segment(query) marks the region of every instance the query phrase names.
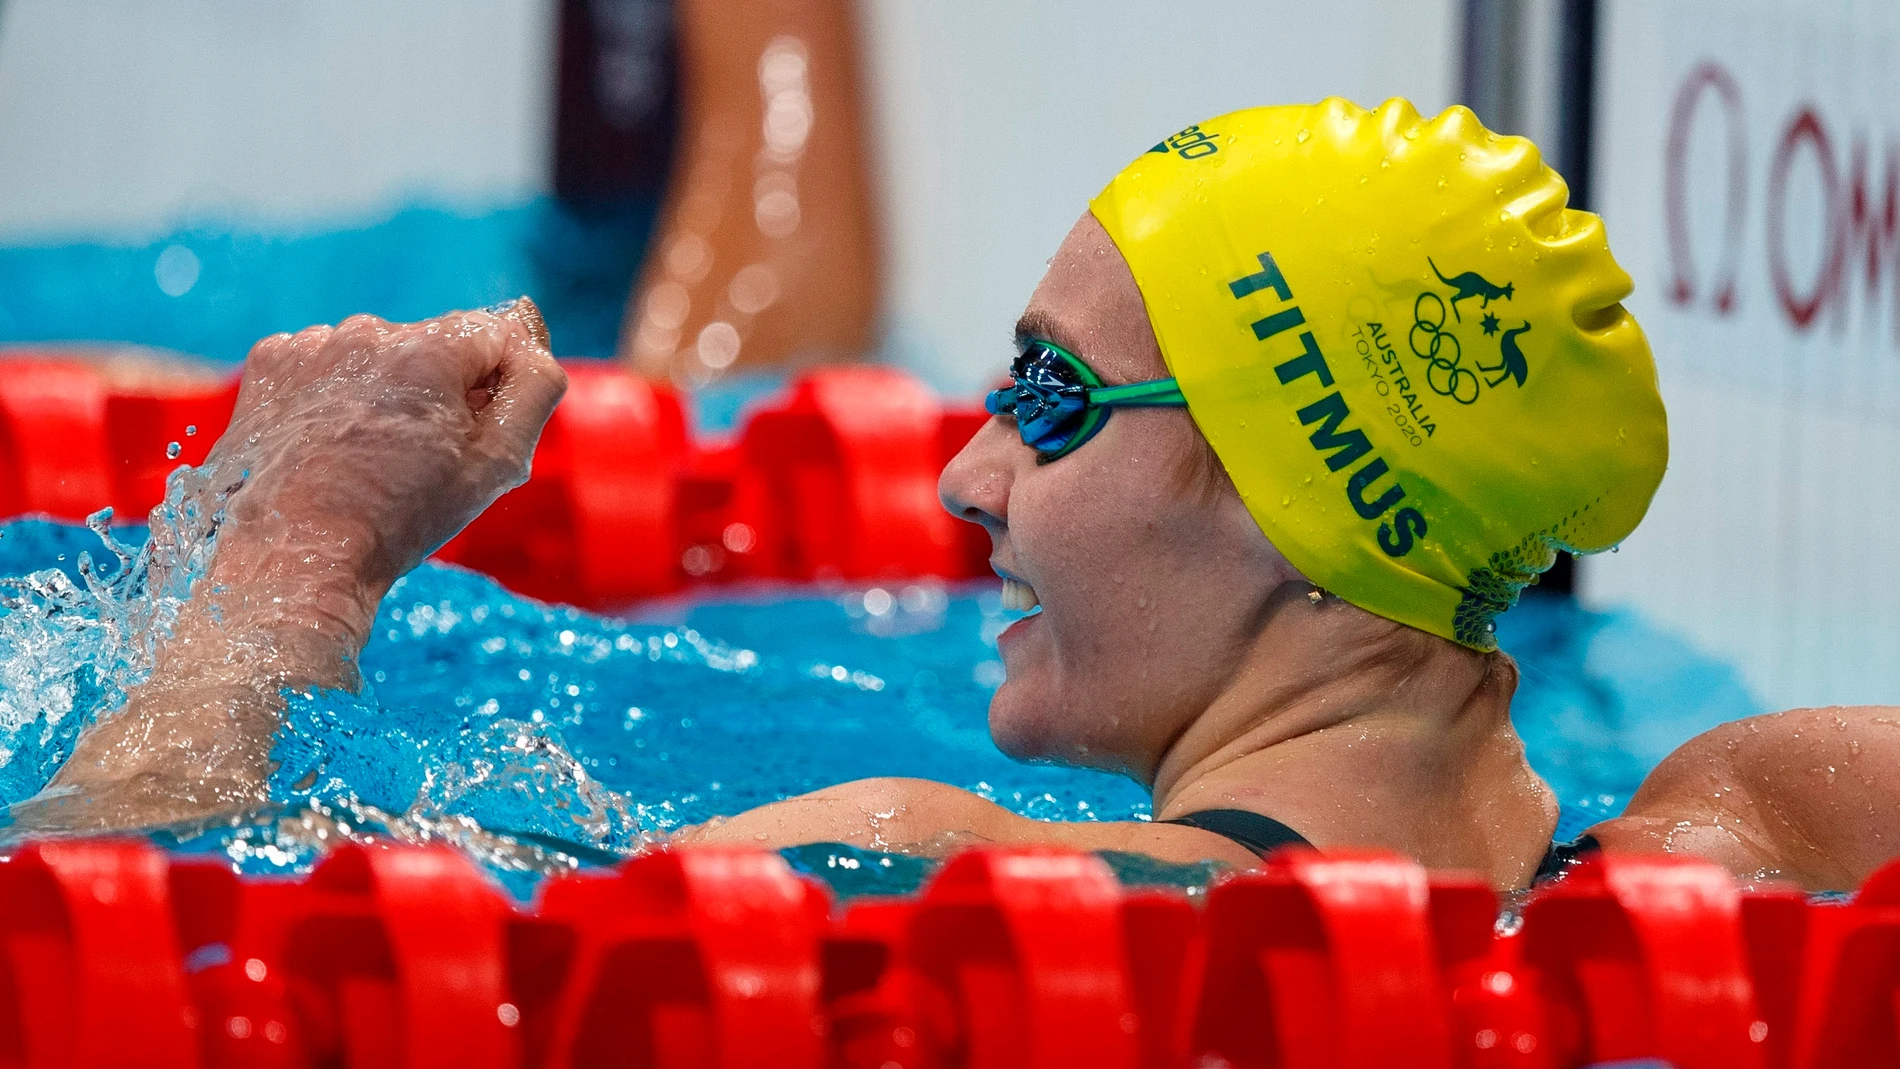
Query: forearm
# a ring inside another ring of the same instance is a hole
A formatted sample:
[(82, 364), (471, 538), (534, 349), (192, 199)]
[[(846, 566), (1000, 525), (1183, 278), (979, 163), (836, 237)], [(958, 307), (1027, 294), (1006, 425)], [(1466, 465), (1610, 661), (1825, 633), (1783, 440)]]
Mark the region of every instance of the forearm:
[(302, 530), (286, 524), (236, 526), (224, 532), (205, 576), (197, 583), (172, 632), (155, 651), (152, 683), (235, 683), (274, 693), (285, 688), (336, 688), (354, 690), (360, 685), (355, 659), (368, 638), (378, 605), (395, 577), (375, 573), (363, 562), (367, 552), (351, 550), (350, 539), (335, 532)]
[(770, 849), (824, 842), (919, 856), (943, 857), (970, 846), (986, 844), (1050, 845), (1079, 850), (1141, 853), (1169, 863), (1190, 864), (1206, 861), (1247, 865), (1257, 860), (1251, 853), (1220, 836), (1196, 829), (1143, 822), (1054, 822), (1027, 818), (966, 791), (930, 780), (895, 778), (856, 780), (679, 831), (675, 840), (687, 843), (727, 843)]
[(771, 849), (819, 842), (840, 843), (861, 848), (939, 857), (964, 846), (993, 840), (996, 822), (1013, 815), (975, 796), (936, 782), (880, 777), (837, 785), (681, 830), (674, 840), (689, 843), (726, 843)]
[(268, 531), (236, 524), (223, 532), (206, 576), (197, 583), (168, 634), (160, 636), (149, 677), (129, 692), (124, 706), (88, 728), (49, 787), (50, 802), (66, 795), (85, 799), (42, 814), (48, 826), (119, 827), (161, 823), (261, 805), (272, 766), (270, 756), (289, 690), (360, 687), (356, 664), (386, 582), (367, 582), (347, 557), (280, 530)]

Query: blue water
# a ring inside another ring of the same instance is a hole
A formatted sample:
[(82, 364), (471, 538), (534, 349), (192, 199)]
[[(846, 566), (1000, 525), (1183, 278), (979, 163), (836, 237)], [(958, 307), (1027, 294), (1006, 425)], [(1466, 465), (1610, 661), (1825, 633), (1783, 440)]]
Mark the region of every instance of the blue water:
[[(730, 589), (646, 606), (630, 618), (605, 617), (515, 598), (481, 576), (431, 564), (401, 581), (386, 600), (363, 658), (365, 693), (293, 696), (272, 793), (285, 806), (279, 819), (198, 836), (186, 848), (221, 852), (253, 872), (308, 863), (322, 838), (378, 830), (468, 842), (474, 824), (626, 850), (663, 831), (851, 778), (888, 775), (929, 777), (969, 788), (1025, 815), (1069, 821), (1144, 817), (1148, 799), (1136, 785), (1108, 774), (1011, 762), (990, 743), (985, 726), (987, 698), (1002, 676), (993, 638), (1010, 619), (990, 585)], [(1523, 668), (1514, 714), (1534, 766), (1560, 793), (1566, 835), (1618, 811), (1646, 771), (1679, 742), (1722, 721), (1760, 711), (1733, 671), (1626, 612), (1590, 612), (1565, 599), (1532, 597), (1502, 619), (1501, 640)], [(0, 622), (0, 804), (29, 796), (52, 774), (90, 710), (113, 699), (115, 684), (83, 656), (85, 607)], [(85, 528), (26, 520), (0, 527), (0, 576), (56, 567), (74, 579), (81, 551), (101, 556), (98, 538)], [(918, 878), (914, 861), (817, 847), (788, 853), (800, 866), (857, 889), (880, 890)], [(1139, 860), (1116, 859), (1127, 874), (1143, 875)]]
[(401, 321), (423, 319), (448, 309), (484, 307), (525, 293), (535, 296), (563, 356), (605, 356), (613, 353), (627, 298), (658, 209), (651, 197), (585, 204), (543, 196), (512, 203), (458, 206), (418, 203), (359, 217), (288, 222), (207, 212), (159, 235), (60, 235), (35, 243), (0, 247), (0, 343), (100, 339), (181, 350), (224, 362), (236, 362), (262, 336), (366, 312)]

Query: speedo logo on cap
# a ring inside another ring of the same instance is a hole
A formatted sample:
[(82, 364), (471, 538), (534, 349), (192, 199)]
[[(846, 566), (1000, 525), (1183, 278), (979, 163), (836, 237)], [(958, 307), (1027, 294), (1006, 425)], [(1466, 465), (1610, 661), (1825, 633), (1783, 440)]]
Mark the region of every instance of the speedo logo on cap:
[[(1311, 330), (1298, 330), (1300, 354), (1275, 366), (1275, 374), (1282, 386), (1309, 391), (1328, 390), (1296, 410), (1302, 426), (1316, 426), (1308, 440), (1333, 473), (1366, 461), (1350, 475), (1344, 490), (1348, 500), (1360, 518), (1378, 522), (1377, 540), (1384, 553), (1395, 558), (1407, 555), (1428, 530), (1426, 519), (1415, 507), (1397, 508), (1407, 495), (1397, 478), (1377, 496), (1367, 499), (1375, 484), (1391, 471), (1385, 459), (1373, 454), (1373, 447), (1363, 430), (1345, 426), (1353, 413), (1335, 384), (1332, 372)], [(1257, 257), (1262, 269), (1228, 284), (1234, 299), (1246, 300), (1263, 291), (1271, 291), (1284, 306), (1251, 323), (1257, 341), (1268, 342), (1305, 325), (1304, 315), (1270, 252), (1261, 252)]]
[(1204, 131), (1197, 124), (1188, 127), (1152, 147), (1147, 152), (1165, 154), (1171, 153), (1190, 160), (1212, 155), (1219, 151), (1216, 133)]

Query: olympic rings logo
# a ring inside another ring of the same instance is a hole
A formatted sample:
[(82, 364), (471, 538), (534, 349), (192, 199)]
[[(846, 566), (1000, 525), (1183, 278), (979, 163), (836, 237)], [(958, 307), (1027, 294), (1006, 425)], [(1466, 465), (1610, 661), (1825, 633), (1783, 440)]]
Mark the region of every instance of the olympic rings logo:
[[(1474, 403), (1479, 396), (1480, 382), (1476, 373), (1462, 366), (1462, 347), (1456, 335), (1444, 330), (1447, 314), (1446, 301), (1436, 293), (1425, 290), (1414, 301), (1414, 323), (1407, 338), (1414, 355), (1429, 362), (1426, 378), (1433, 391), (1466, 405)], [(1434, 307), (1426, 308), (1428, 302)]]

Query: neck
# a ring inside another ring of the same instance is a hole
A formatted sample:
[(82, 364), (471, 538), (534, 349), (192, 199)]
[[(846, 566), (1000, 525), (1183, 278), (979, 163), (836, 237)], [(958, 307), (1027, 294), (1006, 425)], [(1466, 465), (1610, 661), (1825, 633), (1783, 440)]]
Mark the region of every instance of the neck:
[(1277, 818), (1322, 847), (1355, 846), (1397, 850), (1430, 866), (1478, 870), (1503, 888), (1525, 885), (1551, 839), (1558, 811), (1554, 796), (1530, 768), (1508, 717), (1516, 670), (1502, 654), (1483, 655), (1383, 620), (1331, 598), (1316, 606), (1300, 596), (1273, 611), (1229, 684), (1165, 752), (1153, 778), (1154, 813), (1160, 820), (1213, 808), (1241, 808)]

